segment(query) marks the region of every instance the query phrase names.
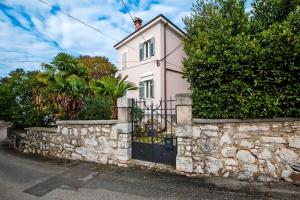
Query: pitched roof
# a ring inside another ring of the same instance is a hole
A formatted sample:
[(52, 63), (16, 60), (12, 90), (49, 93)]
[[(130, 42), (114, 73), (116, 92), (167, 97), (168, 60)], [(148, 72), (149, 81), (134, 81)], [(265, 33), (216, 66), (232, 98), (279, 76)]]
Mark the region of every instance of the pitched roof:
[(122, 43), (126, 40), (134, 35), (138, 32), (139, 32), (144, 29), (148, 26), (153, 22), (158, 19), (161, 18), (165, 20), (175, 29), (183, 35), (186, 35), (186, 33), (172, 22), (162, 14), (161, 14), (157, 16), (148, 22), (140, 28), (141, 29), (136, 30), (127, 36), (116, 44), (113, 46), (116, 48)]

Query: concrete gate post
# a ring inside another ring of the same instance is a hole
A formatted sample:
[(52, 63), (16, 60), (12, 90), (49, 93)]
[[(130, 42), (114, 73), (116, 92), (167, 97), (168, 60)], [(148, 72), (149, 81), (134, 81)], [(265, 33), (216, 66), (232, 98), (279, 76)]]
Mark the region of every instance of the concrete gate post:
[(131, 116), (131, 112), (130, 108), (131, 108), (133, 103), (133, 99), (129, 99), (124, 97), (118, 99), (117, 103), (118, 111), (118, 122), (117, 124), (113, 126), (112, 130), (116, 135), (117, 133), (118, 140), (118, 144), (117, 155), (116, 155), (120, 165), (125, 164), (126, 164), (126, 162), (132, 158), (132, 141), (131, 135), (132, 129)]
[(177, 94), (176, 97), (176, 101), (177, 123), (176, 131), (177, 141), (177, 147), (176, 166), (176, 170), (191, 173), (193, 172), (193, 168), (192, 151), (192, 101), (191, 94)]
[(7, 139), (7, 130), (11, 125), (11, 123), (2, 121), (0, 121), (0, 142), (6, 139)]

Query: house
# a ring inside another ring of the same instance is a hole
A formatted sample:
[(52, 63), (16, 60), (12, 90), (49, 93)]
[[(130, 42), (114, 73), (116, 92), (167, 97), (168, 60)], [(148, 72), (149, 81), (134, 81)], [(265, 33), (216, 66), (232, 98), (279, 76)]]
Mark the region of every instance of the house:
[(150, 100), (157, 104), (158, 104), (161, 99), (167, 99), (174, 98), (177, 93), (186, 93), (189, 89), (189, 84), (182, 77), (182, 61), (185, 56), (183, 48), (182, 38), (185, 36), (185, 33), (163, 15), (159, 15), (142, 26), (142, 20), (138, 18), (134, 18), (134, 23), (135, 31), (116, 44), (114, 47), (118, 50), (118, 55), (120, 66), (119, 76), (124, 77), (128, 74), (128, 80), (139, 86), (139, 91), (128, 91), (127, 98)]

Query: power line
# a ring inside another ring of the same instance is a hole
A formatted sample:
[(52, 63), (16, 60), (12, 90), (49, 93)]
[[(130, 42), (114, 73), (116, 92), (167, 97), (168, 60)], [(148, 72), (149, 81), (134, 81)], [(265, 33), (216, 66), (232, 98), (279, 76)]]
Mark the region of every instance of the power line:
[[(121, 1), (126, 9), (127, 9), (127, 11), (129, 15), (132, 20), (133, 24), (134, 22), (135, 24), (133, 16), (131, 15), (129, 7), (125, 4), (124, 0), (121, 0)], [(146, 41), (141, 33), (139, 29), (137, 29), (139, 34), (142, 38), (145, 42)]]
[(184, 44), (182, 43), (181, 43), (177, 46), (165, 56), (158, 61), (161, 61), (165, 59), (172, 54)]
[[(85, 22), (84, 22), (77, 18), (65, 12), (60, 9), (59, 9), (56, 11), (60, 12), (65, 15), (82, 24), (88, 27), (101, 34), (118, 42), (120, 41), (118, 40), (110, 35), (109, 35), (98, 29), (90, 25)], [(37, 0), (44, 4), (52, 8), (54, 7), (50, 4), (42, 0)], [(133, 50), (137, 51), (139, 51), (134, 48), (126, 44), (124, 45), (126, 46), (133, 49)]]
[(126, 68), (127, 69), (121, 69), (117, 71), (122, 71), (128, 69), (134, 68), (137, 67), (151, 63), (156, 62), (157, 62), (157, 60), (154, 60), (150, 61), (137, 65)]
[(167, 63), (175, 67), (182, 69), (182, 66), (179, 66), (174, 64), (167, 61), (166, 60)]

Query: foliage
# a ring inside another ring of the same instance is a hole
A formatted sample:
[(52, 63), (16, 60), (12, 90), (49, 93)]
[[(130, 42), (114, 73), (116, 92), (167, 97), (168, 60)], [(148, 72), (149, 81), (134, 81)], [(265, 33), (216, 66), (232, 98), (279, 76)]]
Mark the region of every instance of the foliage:
[(78, 63), (83, 65), (87, 68), (90, 75), (93, 79), (99, 79), (104, 76), (110, 75), (114, 76), (117, 70), (115, 66), (111, 63), (109, 61), (106, 57), (98, 56), (93, 57), (89, 56), (79, 56), (78, 61)]
[(47, 120), (50, 116), (50, 104), (42, 99), (45, 95), (44, 90), (42, 86), (35, 78), (37, 72), (26, 72), (22, 69), (18, 69), (11, 72), (8, 77), (4, 78), (0, 80), (0, 119), (7, 121), (12, 121), (15, 127), (24, 128), (22, 127), (39, 126), (43, 126), (47, 125), (48, 121)]
[(134, 122), (140, 122), (144, 116), (144, 111), (140, 108), (138, 106), (134, 106), (133, 108), (132, 106), (132, 113)]
[(124, 96), (128, 90), (136, 90), (137, 88), (133, 83), (126, 81), (127, 77), (127, 76), (120, 80), (119, 80), (113, 76), (105, 76), (98, 80), (93, 80), (90, 82), (90, 86), (96, 96), (104, 96), (110, 98), (112, 101), (112, 117), (113, 119), (117, 119), (117, 99)]
[(59, 117), (67, 119), (78, 119), (80, 110), (83, 105), (82, 99), (90, 95), (90, 90), (88, 84), (90, 79), (87, 68), (82, 65), (78, 63), (77, 59), (70, 55), (63, 53), (59, 53), (53, 60), (50, 64), (43, 64), (44, 71), (38, 74), (37, 77), (38, 80), (43, 83), (47, 86), (47, 90), (52, 96), (52, 101), (55, 102), (56, 106), (58, 110)]
[(111, 109), (111, 102), (109, 99), (101, 97), (102, 98), (97, 97), (95, 98), (89, 98), (85, 99), (83, 108), (82, 109), (80, 112), (80, 119), (85, 120), (104, 120), (111, 119), (111, 114), (112, 116)]
[(185, 51), (188, 57), (184, 61), (184, 76), (191, 84), (192, 93), (194, 104), (193, 111), (194, 117), (209, 118), (249, 118), (280, 117), (297, 117), (300, 113), (300, 84), (299, 80), (300, 68), (300, 23), (300, 8), (297, 0), (255, 0), (252, 15), (245, 12), (245, 2), (241, 0), (218, 0), (206, 1), (202, 0), (193, 5), (192, 14), (184, 20), (186, 26), (187, 34), (185, 41)]

